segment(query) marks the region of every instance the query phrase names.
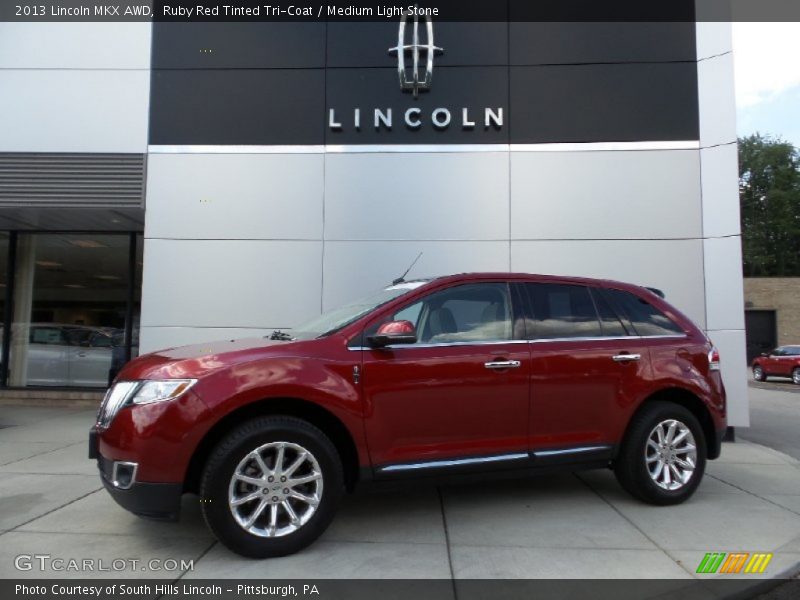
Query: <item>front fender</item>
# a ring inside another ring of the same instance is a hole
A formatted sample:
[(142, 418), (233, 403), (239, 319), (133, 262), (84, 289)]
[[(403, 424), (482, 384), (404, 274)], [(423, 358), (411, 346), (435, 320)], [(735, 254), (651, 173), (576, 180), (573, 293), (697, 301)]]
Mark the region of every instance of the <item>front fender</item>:
[(353, 361), (300, 357), (272, 357), (238, 364), (204, 377), (194, 390), (212, 412), (214, 420), (219, 420), (234, 411), (253, 403), (271, 399), (295, 399), (313, 403), (327, 411), (341, 421), (348, 431), (357, 449), (360, 464), (364, 465), (369, 463), (363, 427), (363, 405), (358, 387), (353, 382)]

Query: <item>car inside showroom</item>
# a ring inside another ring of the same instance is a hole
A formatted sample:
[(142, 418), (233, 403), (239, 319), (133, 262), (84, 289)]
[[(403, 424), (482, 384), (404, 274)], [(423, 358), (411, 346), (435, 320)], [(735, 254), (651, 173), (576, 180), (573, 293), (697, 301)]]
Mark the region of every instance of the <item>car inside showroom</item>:
[(758, 20), (788, 27), (751, 37), (777, 57), (797, 25), (789, 8), (731, 8), (728, 0), (681, 0), (656, 6), (624, 0), (545, 2), (308, 3), (303, 6), (154, 0), (116, 5), (90, 0), (54, 0), (45, 6), (0, 7), (0, 595), (121, 597), (309, 595), (323, 597), (650, 597), (679, 593), (748, 598), (795, 589), (800, 566), (799, 358), (794, 308), (798, 282), (800, 160), (796, 146), (743, 119), (742, 112), (800, 87), (795, 79), (742, 101), (741, 82), (775, 80), (790, 69), (739, 71), (740, 24)]

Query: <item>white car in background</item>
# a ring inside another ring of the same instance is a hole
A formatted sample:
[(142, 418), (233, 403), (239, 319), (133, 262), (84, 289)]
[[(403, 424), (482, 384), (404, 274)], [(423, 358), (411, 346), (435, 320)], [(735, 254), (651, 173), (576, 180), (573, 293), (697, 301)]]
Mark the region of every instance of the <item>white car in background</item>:
[[(119, 329), (55, 323), (32, 323), (29, 327), (27, 354), (26, 386), (69, 387), (95, 387), (104, 388), (108, 385), (115, 340), (119, 339)], [(14, 346), (12, 342), (12, 354)]]

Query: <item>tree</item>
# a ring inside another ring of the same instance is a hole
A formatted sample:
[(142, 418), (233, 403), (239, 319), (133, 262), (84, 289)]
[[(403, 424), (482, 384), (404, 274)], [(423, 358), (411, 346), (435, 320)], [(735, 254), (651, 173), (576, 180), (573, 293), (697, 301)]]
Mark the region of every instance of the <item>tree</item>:
[(800, 154), (793, 145), (785, 141), (756, 133), (748, 137), (739, 139), (739, 170), (741, 217), (745, 276), (800, 276)]

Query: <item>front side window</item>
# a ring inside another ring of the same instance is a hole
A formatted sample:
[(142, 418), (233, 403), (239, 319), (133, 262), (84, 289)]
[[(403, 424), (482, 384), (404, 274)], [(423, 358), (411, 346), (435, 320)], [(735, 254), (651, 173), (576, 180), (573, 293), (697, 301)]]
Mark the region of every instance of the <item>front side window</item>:
[[(433, 293), (418, 301), (401, 309), (381, 322), (404, 320), (410, 321), (415, 327), (419, 344), (459, 343), (499, 341), (511, 340), (511, 304), (507, 283), (481, 283), (457, 286)], [(372, 325), (367, 335), (375, 332), (380, 323)]]
[(543, 283), (531, 283), (526, 285), (533, 313), (533, 319), (528, 328), (528, 337), (532, 339), (549, 339), (599, 337), (603, 334), (598, 314), (589, 291), (585, 286)]
[(662, 312), (644, 299), (625, 291), (613, 289), (604, 290), (618, 308), (625, 314), (639, 336), (675, 335), (684, 333), (682, 329)]

